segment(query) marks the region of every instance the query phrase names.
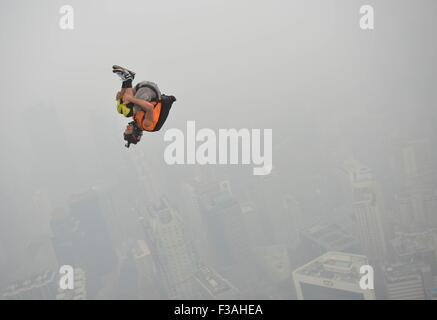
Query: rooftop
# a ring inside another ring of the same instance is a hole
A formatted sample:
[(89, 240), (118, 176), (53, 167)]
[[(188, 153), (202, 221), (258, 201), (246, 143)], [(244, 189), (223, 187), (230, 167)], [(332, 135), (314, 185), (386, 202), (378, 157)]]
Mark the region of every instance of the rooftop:
[(394, 238), (391, 242), (396, 253), (400, 256), (409, 256), (414, 255), (420, 253), (432, 252), (435, 250), (434, 239), (437, 235), (437, 229), (436, 229), (425, 232), (415, 233), (398, 233), (396, 238)]
[(2, 294), (0, 294), (3, 298), (7, 299), (11, 298), (14, 299), (14, 297), (21, 295), (26, 295), (26, 293), (30, 293), (35, 290), (43, 289), (47, 287), (51, 287), (55, 288), (57, 284), (55, 284), (57, 277), (55, 272), (51, 270), (47, 270), (40, 274), (34, 276), (25, 280), (18, 282), (9, 286), (3, 290)]
[(144, 240), (138, 240), (136, 244), (132, 250), (133, 254), (136, 259), (139, 259), (143, 257), (148, 256), (152, 253), (151, 252), (147, 244)]
[(342, 251), (353, 246), (358, 246), (358, 240), (339, 226), (335, 224), (318, 224), (301, 232), (302, 234), (309, 239), (315, 242), (322, 247), (329, 251)]
[(195, 275), (196, 280), (197, 279), (204, 289), (206, 289), (211, 296), (216, 296), (223, 293), (228, 292), (234, 291), (236, 290), (229, 282), (216, 272), (212, 269), (207, 267), (201, 267)]
[(368, 265), (368, 261), (366, 256), (350, 254), (338, 252), (328, 252), (305, 265), (295, 270), (294, 274), (321, 278), (329, 280), (334, 280), (353, 283), (357, 283), (361, 278), (360, 269), (363, 265)]
[(396, 263), (398, 264), (393, 264), (385, 267), (384, 269), (387, 282), (393, 282), (410, 280), (420, 278), (421, 272), (425, 270), (428, 266), (426, 264), (418, 263)]

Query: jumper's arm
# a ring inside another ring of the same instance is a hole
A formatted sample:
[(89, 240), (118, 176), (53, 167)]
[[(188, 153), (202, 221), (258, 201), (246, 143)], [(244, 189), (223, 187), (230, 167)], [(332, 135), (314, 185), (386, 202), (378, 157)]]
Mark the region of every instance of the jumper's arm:
[(141, 108), (145, 113), (145, 116), (143, 122), (143, 126), (146, 127), (152, 125), (153, 121), (153, 115), (154, 105), (146, 100), (135, 98), (132, 93), (132, 89), (127, 89), (124, 95), (123, 96), (123, 103), (127, 104), (128, 103), (132, 103), (137, 106)]
[(126, 94), (123, 97), (123, 102), (126, 103), (132, 103), (135, 105), (136, 105), (146, 112), (152, 112), (154, 108), (154, 105), (151, 103), (145, 100), (136, 98), (132, 95)]

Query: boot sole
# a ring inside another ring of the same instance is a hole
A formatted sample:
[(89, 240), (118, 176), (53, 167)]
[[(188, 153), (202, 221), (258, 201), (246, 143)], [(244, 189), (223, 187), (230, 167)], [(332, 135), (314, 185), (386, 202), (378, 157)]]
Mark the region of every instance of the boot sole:
[(136, 73), (128, 69), (117, 65), (113, 65), (113, 70), (121, 70), (126, 71), (130, 73), (131, 73), (134, 77)]

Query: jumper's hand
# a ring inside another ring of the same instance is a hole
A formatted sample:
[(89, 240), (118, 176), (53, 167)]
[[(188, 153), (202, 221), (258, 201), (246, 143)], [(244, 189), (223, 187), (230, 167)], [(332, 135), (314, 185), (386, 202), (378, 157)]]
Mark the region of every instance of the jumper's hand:
[(116, 100), (121, 100), (122, 96), (121, 91), (120, 91), (118, 92), (117, 92), (116, 96)]
[(129, 99), (133, 98), (133, 95), (129, 93), (126, 92), (123, 96), (122, 99), (123, 99), (123, 103), (126, 104), (130, 102), (131, 100)]

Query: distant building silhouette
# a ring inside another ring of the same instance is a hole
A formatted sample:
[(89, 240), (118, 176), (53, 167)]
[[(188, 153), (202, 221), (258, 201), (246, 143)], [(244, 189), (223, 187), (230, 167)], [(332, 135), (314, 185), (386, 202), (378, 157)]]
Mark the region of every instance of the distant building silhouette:
[(139, 299), (148, 300), (154, 300), (163, 298), (162, 293), (159, 287), (158, 280), (158, 270), (151, 251), (147, 243), (143, 240), (138, 240), (135, 246), (132, 250), (132, 254), (134, 261), (136, 269), (137, 276), (138, 296)]
[(388, 300), (425, 300), (427, 296), (426, 289), (426, 285), (430, 272), (430, 267), (422, 264), (408, 263), (399, 263), (384, 267), (384, 269), (386, 292)]
[(229, 281), (223, 277), (216, 271), (213, 268), (205, 266), (201, 266), (198, 270), (195, 275), (195, 279), (199, 287), (199, 291), (202, 295), (201, 298), (208, 300), (232, 300), (239, 299), (241, 295), (238, 289), (232, 285)]
[(386, 257), (386, 243), (384, 231), (384, 219), (382, 209), (382, 200), (381, 193), (370, 169), (357, 161), (351, 161), (346, 163), (345, 168), (349, 175), (353, 191), (353, 214), (359, 234), (358, 235), (363, 252), (367, 255), (372, 262), (379, 261), (383, 261)]
[(359, 254), (361, 250), (359, 240), (336, 224), (326, 223), (320, 223), (313, 226), (302, 231), (300, 236), (301, 244), (301, 250), (305, 252), (305, 255), (313, 259), (329, 251), (345, 252), (350, 253)]
[(81, 268), (86, 272), (88, 280), (87, 283), (89, 296), (92, 297), (97, 294), (102, 285), (102, 281), (104, 276), (113, 270), (117, 262), (116, 254), (107, 228), (107, 224), (100, 206), (98, 194), (91, 189), (86, 192), (74, 195), (70, 199), (69, 204), (69, 210), (63, 211), (58, 211), (53, 217), (51, 221), (51, 226), (53, 234), (53, 243), (58, 261), (60, 265), (70, 265), (76, 268)]
[(417, 141), (410, 141), (403, 144), (402, 149), (403, 178), (404, 184), (402, 192), (398, 196), (400, 222), (404, 230), (411, 231), (420, 231), (432, 227), (437, 228), (437, 194), (437, 172), (430, 154), (431, 146), (427, 140), (419, 140)]
[(9, 286), (4, 290), (2, 294), (2, 298), (6, 300), (55, 300), (58, 290), (58, 273), (52, 270), (48, 270), (43, 273), (17, 283), (13, 284)]

